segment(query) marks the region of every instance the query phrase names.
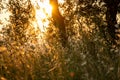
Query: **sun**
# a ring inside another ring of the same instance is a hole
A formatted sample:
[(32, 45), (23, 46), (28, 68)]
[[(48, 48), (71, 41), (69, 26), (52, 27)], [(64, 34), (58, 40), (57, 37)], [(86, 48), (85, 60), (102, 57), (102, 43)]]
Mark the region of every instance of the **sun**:
[(49, 3), (49, 0), (32, 0), (33, 5), (35, 9), (35, 16), (36, 22), (35, 20), (34, 25), (35, 29), (37, 27), (42, 31), (40, 32), (45, 32), (46, 28), (49, 27), (49, 19), (52, 15), (52, 7)]
[[(53, 7), (50, 3), (49, 1), (51, 0), (31, 0), (32, 5), (33, 4), (35, 11), (35, 18), (36, 20), (33, 25), (34, 25), (35, 29), (38, 29), (39, 28), (41, 32), (45, 32), (47, 28), (48, 26), (49, 28), (50, 21), (49, 20), (52, 16), (52, 7)], [(66, 1), (64, 0), (58, 0), (59, 5), (60, 4), (62, 4)]]

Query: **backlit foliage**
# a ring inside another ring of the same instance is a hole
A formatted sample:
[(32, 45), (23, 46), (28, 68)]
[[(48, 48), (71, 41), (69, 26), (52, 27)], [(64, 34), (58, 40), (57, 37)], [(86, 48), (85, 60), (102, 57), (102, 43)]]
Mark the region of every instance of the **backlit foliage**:
[[(61, 14), (64, 18), (65, 25), (68, 38), (68, 43), (66, 47), (62, 47), (61, 43), (59, 41), (59, 31), (55, 24), (53, 23), (53, 19), (51, 15), (52, 6), (49, 5), (49, 0), (1, 0), (0, 3), (0, 16), (0, 80), (119, 80), (120, 76), (119, 68), (120, 68), (119, 62), (120, 60), (119, 55), (120, 51), (120, 47), (116, 45), (113, 45), (109, 42), (110, 38), (106, 29), (106, 23), (105, 16), (106, 8), (103, 3), (100, 3), (95, 0), (58, 0), (59, 4), (59, 9)], [(119, 13), (117, 17), (119, 23)], [(103, 28), (100, 27), (105, 27)]]

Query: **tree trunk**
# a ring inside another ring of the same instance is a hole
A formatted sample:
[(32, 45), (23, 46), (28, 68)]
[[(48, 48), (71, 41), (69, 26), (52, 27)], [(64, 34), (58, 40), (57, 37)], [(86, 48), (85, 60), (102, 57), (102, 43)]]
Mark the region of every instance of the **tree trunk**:
[(115, 29), (115, 24), (117, 24), (116, 16), (117, 14), (118, 9), (118, 5), (120, 2), (120, 0), (104, 0), (104, 1), (106, 4), (107, 9), (106, 14), (106, 18), (108, 29), (108, 31), (110, 35), (113, 40), (112, 39), (113, 43), (115, 39), (116, 40), (117, 39), (115, 31), (116, 27)]
[(63, 44), (64, 48), (67, 42), (67, 39), (65, 26), (64, 19), (61, 15), (59, 11), (58, 4), (58, 0), (50, 0), (50, 4), (52, 5), (52, 17), (54, 21), (54, 24), (57, 28), (58, 26), (59, 32), (59, 36), (61, 40), (62, 46)]
[[(106, 18), (108, 29), (108, 31), (112, 39), (112, 43), (116, 45), (117, 43), (114, 41), (118, 39), (116, 35), (115, 29), (116, 31), (115, 24), (117, 24), (116, 15), (117, 15), (118, 7), (118, 6), (120, 2), (120, 0), (104, 0), (104, 1), (106, 4), (107, 10), (106, 14)], [(112, 52), (112, 54), (114, 53), (114, 55), (112, 55), (112, 61), (114, 62), (114, 69), (113, 73), (116, 74), (113, 76), (117, 79), (114, 80), (119, 80), (119, 76), (118, 72), (119, 66), (119, 59), (118, 54), (117, 54), (114, 52)], [(112, 49), (111, 47), (110, 49)]]

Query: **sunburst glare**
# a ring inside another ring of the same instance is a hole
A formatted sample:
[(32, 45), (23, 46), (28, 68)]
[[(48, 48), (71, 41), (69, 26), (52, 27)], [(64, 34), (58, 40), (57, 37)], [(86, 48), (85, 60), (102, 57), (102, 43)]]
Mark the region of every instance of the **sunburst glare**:
[[(46, 29), (49, 25), (49, 20), (48, 20), (51, 16), (52, 8), (50, 4), (49, 5), (49, 0), (39, 0), (41, 1), (37, 0), (32, 0), (33, 5), (35, 9), (35, 18), (36, 20), (34, 24), (33, 24), (35, 28), (37, 27), (42, 31), (40, 32), (45, 32)], [(37, 25), (36, 26), (36, 24), (37, 24)]]
[(9, 1), (7, 0), (2, 0), (1, 2), (2, 4), (0, 5), (4, 7), (5, 8), (0, 7), (0, 17), (1, 15), (0, 20), (0, 29), (1, 31), (3, 27), (7, 27), (5, 26), (9, 24), (9, 17), (11, 14), (8, 9), (7, 6), (7, 5)]
[(58, 0), (59, 3), (62, 4), (66, 1), (64, 0)]

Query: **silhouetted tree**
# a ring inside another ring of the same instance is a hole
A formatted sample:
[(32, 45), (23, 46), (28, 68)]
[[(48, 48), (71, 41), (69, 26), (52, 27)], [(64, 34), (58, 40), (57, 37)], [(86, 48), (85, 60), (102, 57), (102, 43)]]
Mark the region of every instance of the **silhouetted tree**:
[(117, 15), (118, 7), (118, 6), (120, 2), (120, 0), (104, 0), (104, 1), (106, 4), (107, 9), (106, 14), (106, 19), (107, 23), (108, 31), (113, 40), (118, 39), (116, 35), (115, 29), (116, 31), (115, 24), (117, 24), (116, 15)]
[(59, 10), (58, 6), (59, 8), (58, 4), (58, 0), (50, 0), (50, 4), (51, 4), (53, 8), (52, 11), (52, 17), (54, 21), (53, 21), (55, 26), (58, 27), (59, 31), (59, 36), (61, 40), (59, 41), (61, 41), (63, 46), (65, 47), (66, 43), (67, 43), (67, 39), (65, 26), (64, 19), (61, 15), (59, 11)]

